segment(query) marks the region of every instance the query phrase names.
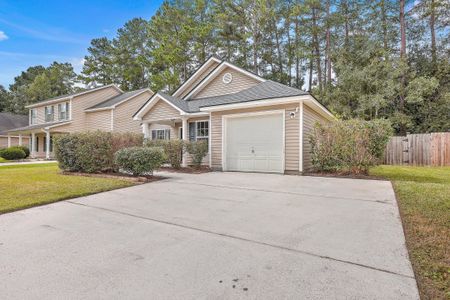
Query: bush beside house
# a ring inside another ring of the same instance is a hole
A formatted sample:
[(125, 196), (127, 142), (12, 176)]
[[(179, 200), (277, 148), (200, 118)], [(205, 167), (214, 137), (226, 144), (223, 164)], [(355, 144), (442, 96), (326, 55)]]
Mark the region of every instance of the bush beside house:
[(123, 148), (138, 146), (142, 146), (143, 139), (141, 135), (129, 133), (124, 134), (96, 131), (94, 132), (87, 132), (77, 133), (55, 136), (54, 144), (55, 148), (55, 156), (59, 163), (59, 166), (62, 170), (74, 172), (84, 172), (89, 173), (118, 171), (114, 158), (115, 152)]
[(159, 168), (163, 164), (166, 159), (164, 152), (161, 148), (155, 147), (133, 147), (129, 148), (125, 148), (120, 150), (115, 153), (115, 163), (120, 170), (133, 174), (135, 176), (152, 175), (154, 170)]
[(385, 147), (393, 131), (390, 123), (386, 120), (378, 120), (368, 121), (353, 119), (354, 120), (338, 121), (327, 124), (316, 124), (312, 135), (310, 141), (312, 148), (312, 163), (316, 171), (335, 172), (366, 173), (371, 166), (379, 164), (383, 157)]
[(200, 168), (202, 162), (205, 156), (207, 155), (208, 151), (208, 144), (206, 141), (200, 140), (201, 141), (197, 141), (189, 142), (187, 145), (187, 152), (192, 155), (192, 159), (193, 163), (196, 168)]
[(0, 157), (1, 157), (7, 160), (14, 160), (23, 159), (27, 157), (27, 154), (22, 147), (15, 146), (13, 147), (5, 148), (0, 150)]

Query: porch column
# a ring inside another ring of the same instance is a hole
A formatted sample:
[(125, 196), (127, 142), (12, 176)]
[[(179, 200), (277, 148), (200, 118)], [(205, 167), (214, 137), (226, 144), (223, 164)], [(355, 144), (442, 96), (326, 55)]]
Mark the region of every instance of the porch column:
[(149, 123), (143, 123), (142, 125), (144, 137), (145, 139), (149, 138)]
[[(188, 126), (187, 117), (182, 117), (182, 140), (187, 141), (188, 141)], [(186, 153), (183, 153), (182, 162), (182, 166), (185, 167), (187, 166), (187, 160)]]
[(11, 147), (11, 137), (8, 133), (7, 142), (7, 146), (8, 148)]
[(48, 131), (46, 131), (46, 159), (50, 159), (50, 132)]
[(36, 155), (36, 137), (35, 133), (32, 133), (31, 136), (31, 157), (33, 157), (33, 159)]
[(19, 134), (19, 146), (22, 146), (22, 134)]

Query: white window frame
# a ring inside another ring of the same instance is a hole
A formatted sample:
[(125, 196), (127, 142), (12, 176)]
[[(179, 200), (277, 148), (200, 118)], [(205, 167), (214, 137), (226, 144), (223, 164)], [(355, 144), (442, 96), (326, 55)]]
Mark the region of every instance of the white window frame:
[(32, 125), (36, 124), (37, 118), (37, 111), (34, 107), (33, 109), (30, 109), (30, 125)]
[[(58, 119), (61, 120), (68, 120), (69, 118), (69, 102), (65, 102), (63, 103), (59, 103), (58, 106)], [(64, 113), (64, 116), (62, 116), (62, 113)]]
[[(209, 120), (202, 120), (198, 121), (195, 121), (196, 125), (196, 140), (207, 140), (208, 143), (209, 141)], [(205, 135), (199, 135), (199, 130), (203, 130), (202, 129), (208, 133)], [(199, 128), (199, 124), (201, 124), (202, 123), (206, 123), (206, 124), (203, 128)]]
[[(169, 140), (170, 138), (170, 131), (167, 130), (169, 129), (152, 129), (151, 132), (151, 136), (152, 140)], [(155, 139), (153, 139), (153, 132), (155, 132)], [(166, 134), (167, 133), (169, 134)], [(160, 138), (161, 137), (163, 138)]]
[[(45, 106), (44, 112), (45, 116), (45, 122), (53, 122), (54, 120), (54, 105), (49, 105), (51, 106)], [(50, 111), (51, 111), (51, 113), (47, 113)]]

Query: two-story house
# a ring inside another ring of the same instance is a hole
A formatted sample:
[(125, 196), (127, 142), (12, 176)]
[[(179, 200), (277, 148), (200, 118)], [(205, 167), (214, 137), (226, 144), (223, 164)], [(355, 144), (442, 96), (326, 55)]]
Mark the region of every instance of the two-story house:
[(51, 158), (53, 150), (52, 136), (56, 134), (94, 130), (98, 130), (116, 132), (130, 132), (141, 133), (142, 129), (139, 121), (133, 120), (132, 115), (154, 94), (149, 88), (128, 92), (124, 92), (115, 85), (108, 85), (77, 93), (49, 99), (27, 106), (29, 110), (29, 125), (24, 127), (17, 128), (7, 131), (8, 134), (18, 136), (22, 139), (22, 136), (30, 137), (30, 145), (31, 157), (44, 158)]

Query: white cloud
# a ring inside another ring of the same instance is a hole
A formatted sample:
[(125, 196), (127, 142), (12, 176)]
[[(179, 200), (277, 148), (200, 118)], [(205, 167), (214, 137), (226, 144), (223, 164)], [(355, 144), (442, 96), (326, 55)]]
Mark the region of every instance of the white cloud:
[(3, 41), (9, 38), (3, 31), (0, 31), (0, 41)]

